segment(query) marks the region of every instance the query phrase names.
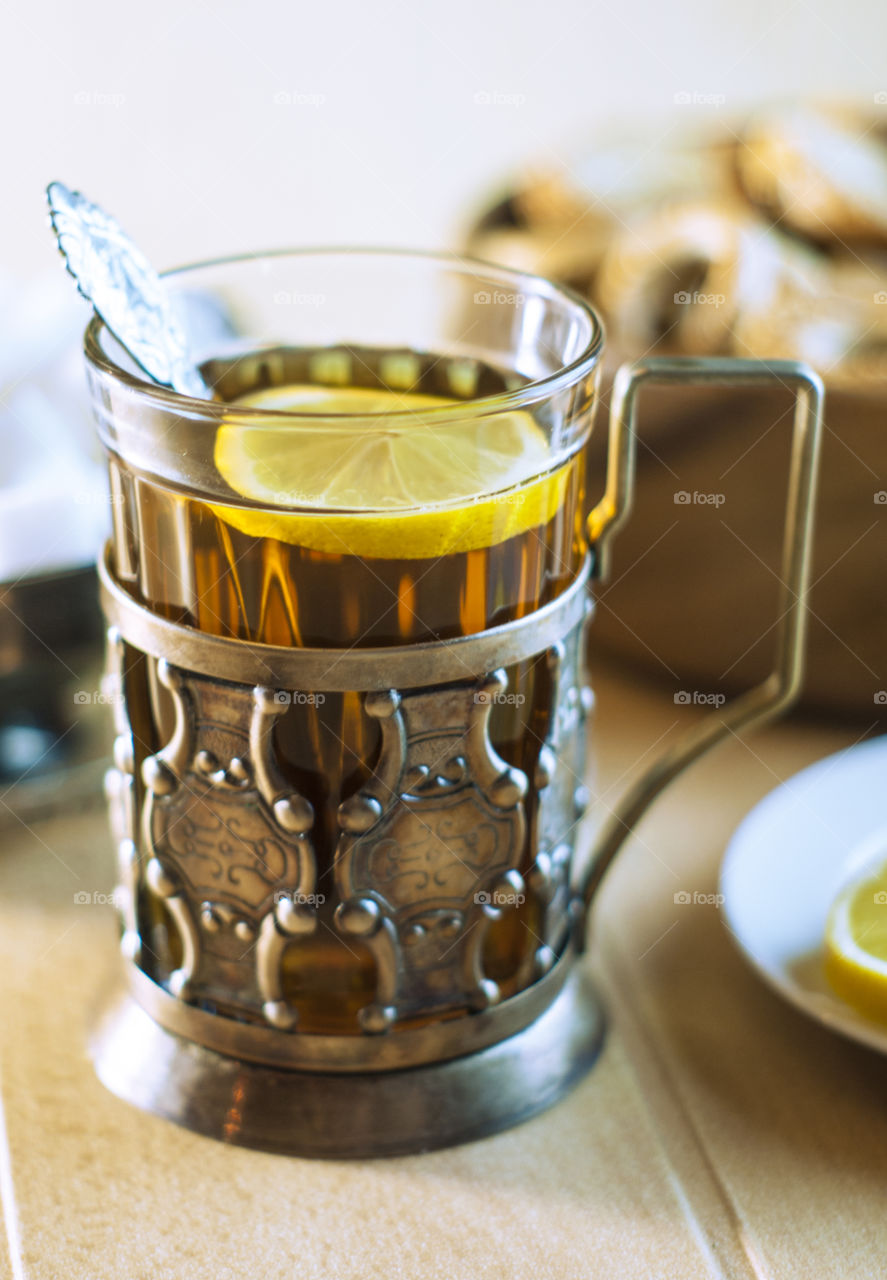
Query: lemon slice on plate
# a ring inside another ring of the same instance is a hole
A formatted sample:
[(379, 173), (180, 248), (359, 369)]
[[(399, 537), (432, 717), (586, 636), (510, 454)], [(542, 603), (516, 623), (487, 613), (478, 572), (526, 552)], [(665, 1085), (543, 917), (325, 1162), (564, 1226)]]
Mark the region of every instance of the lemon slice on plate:
[[(242, 532), (329, 553), (385, 558), (421, 559), (494, 546), (526, 530), (549, 523), (563, 500), (571, 463), (552, 469), (547, 437), (526, 411), (442, 420), (422, 415), (424, 410), (460, 404), (445, 398), (360, 388), (333, 389), (308, 385), (276, 387), (240, 398), (231, 406), (236, 415), (217, 430), (214, 465), (234, 491), (266, 508), (213, 504), (215, 513)], [(342, 415), (316, 423), (249, 421), (249, 407), (289, 411), (301, 415)]]
[(883, 850), (878, 865), (870, 862), (847, 883), (834, 900), (828, 918), (825, 941), (825, 971), (830, 985), (845, 1001), (869, 1017), (887, 1023), (887, 863)]

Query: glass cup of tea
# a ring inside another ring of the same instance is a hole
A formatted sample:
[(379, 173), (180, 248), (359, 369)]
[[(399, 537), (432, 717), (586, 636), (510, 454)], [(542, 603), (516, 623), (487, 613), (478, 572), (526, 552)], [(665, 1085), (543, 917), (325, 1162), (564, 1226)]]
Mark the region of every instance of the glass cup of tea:
[[(379, 251), (316, 251), (258, 255), (198, 265), (165, 276), (215, 400), (196, 401), (149, 382), (96, 317), (85, 335), (89, 388), (110, 471), (114, 531), (100, 569), (116, 733), (108, 790), (119, 868), (123, 966), (91, 1037), (99, 1077), (131, 1102), (226, 1141), (306, 1155), (386, 1155), (467, 1140), (512, 1124), (558, 1098), (595, 1059), (603, 1020), (579, 957), (589, 903), (600, 879), (641, 810), (680, 769), (718, 739), (785, 708), (798, 687), (822, 389), (814, 373), (792, 362), (650, 360), (621, 370), (614, 386), (607, 490), (589, 515), (586, 457), (605, 337), (586, 301), (544, 279), (452, 257)], [(713, 714), (635, 784), (589, 850), (584, 839), (586, 721), (592, 700), (584, 668), (591, 581), (606, 574), (610, 538), (631, 507), (636, 401), (648, 382), (770, 383), (778, 378), (797, 394), (777, 668), (766, 683)]]

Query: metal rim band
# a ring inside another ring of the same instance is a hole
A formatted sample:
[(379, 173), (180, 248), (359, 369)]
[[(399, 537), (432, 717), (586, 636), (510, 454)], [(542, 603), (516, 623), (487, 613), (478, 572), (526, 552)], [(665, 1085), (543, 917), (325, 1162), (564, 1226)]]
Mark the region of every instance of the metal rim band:
[(552, 601), (523, 618), (475, 634), (442, 641), (378, 648), (296, 648), (270, 645), (217, 636), (163, 618), (134, 600), (112, 575), (108, 546), (98, 566), (103, 609), (109, 625), (116, 627), (124, 640), (144, 652), (193, 672), (236, 683), (329, 692), (369, 691), (410, 688), (469, 679), (530, 659), (562, 639), (592, 608), (588, 587), (592, 558), (587, 557), (575, 581)]
[[(384, 1035), (328, 1035), (282, 1031), (209, 1013), (180, 1001), (133, 965), (126, 965), (126, 978), (133, 997), (158, 1024), (178, 1035), (224, 1055), (263, 1064), (322, 1073), (343, 1073), (400, 1069), (435, 1061), (447, 1060), (471, 1054), (509, 1037), (533, 1022), (559, 994), (571, 969), (576, 954), (569, 944), (548, 972), (529, 987), (511, 997), (480, 1012), (411, 1029), (393, 1030)], [(384, 1054), (380, 1052), (380, 1041), (384, 1042)]]

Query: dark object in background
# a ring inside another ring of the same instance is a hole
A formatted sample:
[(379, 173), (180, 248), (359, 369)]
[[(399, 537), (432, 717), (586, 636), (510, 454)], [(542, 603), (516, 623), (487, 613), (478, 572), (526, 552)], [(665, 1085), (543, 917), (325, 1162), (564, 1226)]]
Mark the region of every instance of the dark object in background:
[(18, 580), (13, 583), (0, 583), (0, 780), (13, 784), (25, 774), (33, 778), (81, 758), (93, 722), (88, 710), (101, 699), (99, 682), (103, 628), (98, 602), (96, 571), (92, 565)]
[[(717, 354), (805, 359), (822, 374), (828, 389), (803, 706), (858, 719), (867, 726), (887, 721), (887, 344), (887, 133), (882, 122), (841, 108), (793, 107), (761, 112), (742, 129), (650, 147), (649, 140), (606, 141), (557, 171), (530, 173), (489, 204), (466, 236), (467, 251), (569, 282), (601, 308), (611, 337), (610, 376), (619, 361), (655, 353)], [(731, 694), (762, 677), (773, 649), (772, 613), (780, 567), (781, 511), (788, 471), (789, 397), (693, 394), (678, 397), (656, 391), (642, 397), (636, 511), (620, 537), (610, 584), (602, 586), (593, 630), (595, 645), (664, 679), (673, 693)], [(604, 421), (592, 440), (591, 501), (603, 488)], [(855, 163), (837, 172), (835, 147)]]

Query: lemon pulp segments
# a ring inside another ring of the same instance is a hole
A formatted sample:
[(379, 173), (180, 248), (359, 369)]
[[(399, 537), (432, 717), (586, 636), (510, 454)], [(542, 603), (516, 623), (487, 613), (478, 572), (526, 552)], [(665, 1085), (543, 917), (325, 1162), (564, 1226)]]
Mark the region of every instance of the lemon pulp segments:
[(869, 866), (840, 891), (831, 908), (825, 938), (825, 966), (827, 978), (838, 995), (863, 1013), (880, 1021), (887, 1022), (887, 863), (877, 870)]
[[(376, 558), (424, 559), (493, 546), (550, 521), (563, 501), (571, 463), (545, 472), (550, 459), (547, 438), (527, 412), (511, 412), (482, 418), (448, 419), (438, 425), (421, 411), (461, 403), (439, 397), (360, 388), (330, 388), (309, 385), (276, 387), (241, 398), (233, 406), (235, 413), (217, 432), (214, 460), (219, 473), (236, 492), (273, 510), (213, 503), (215, 513), (242, 532), (329, 553)], [(342, 417), (306, 425), (249, 421), (249, 407)]]

